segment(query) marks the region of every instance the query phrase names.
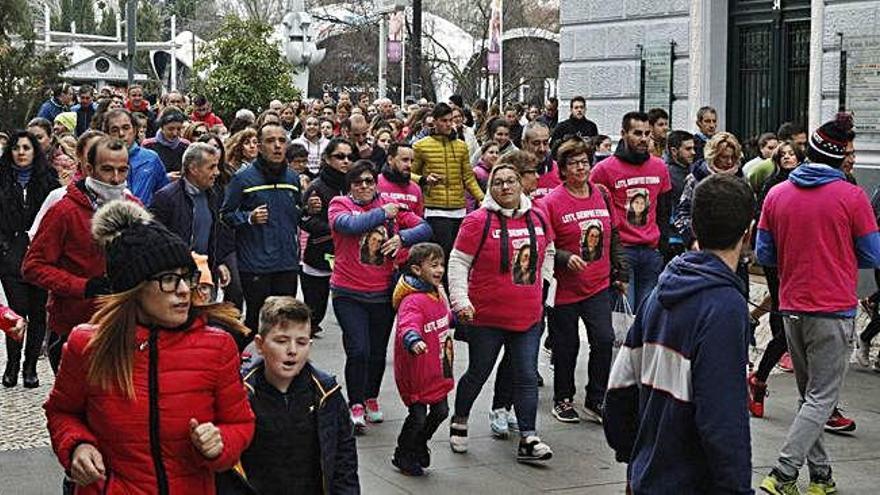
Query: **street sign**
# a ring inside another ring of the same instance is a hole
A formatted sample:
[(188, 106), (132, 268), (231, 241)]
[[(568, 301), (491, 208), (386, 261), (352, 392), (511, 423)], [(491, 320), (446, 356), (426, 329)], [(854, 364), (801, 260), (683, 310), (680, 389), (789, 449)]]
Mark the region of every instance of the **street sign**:
[(845, 55), (846, 72), (845, 81), (845, 110), (853, 114), (856, 131), (861, 133), (880, 134), (880, 84), (880, 36), (861, 36), (859, 37), (845, 37), (843, 44)]

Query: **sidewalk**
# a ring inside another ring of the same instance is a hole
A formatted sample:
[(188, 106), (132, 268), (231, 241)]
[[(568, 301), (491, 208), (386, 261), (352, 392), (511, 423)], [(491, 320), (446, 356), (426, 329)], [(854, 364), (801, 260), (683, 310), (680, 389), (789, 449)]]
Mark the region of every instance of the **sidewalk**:
[[(487, 417), (491, 396), (493, 375), (474, 406), (470, 427), (470, 450), (466, 455), (453, 454), (448, 447), (448, 422), (441, 426), (432, 444), (433, 458), (429, 476), (422, 478), (404, 477), (391, 466), (390, 460), (406, 410), (398, 397), (391, 370), (391, 351), (380, 400), (386, 415), (386, 423), (369, 428), (367, 435), (358, 438), (360, 475), (363, 492), (369, 494), (398, 494), (501, 493), (508, 495), (544, 492), (564, 494), (620, 494), (624, 492), (625, 470), (623, 465), (615, 463), (600, 426), (590, 423), (567, 425), (557, 422), (549, 413), (552, 397), (552, 375), (546, 354), (541, 353), (540, 370), (547, 384), (540, 392), (538, 427), (540, 436), (554, 449), (554, 458), (545, 466), (520, 465), (514, 461), (516, 440), (499, 441), (491, 438)], [(49, 389), (51, 374), (47, 360), (41, 359), (39, 368), (42, 386), (34, 391), (21, 388), (0, 389), (0, 480), (0, 495), (54, 494), (60, 492), (61, 469), (49, 447), (41, 405)], [(880, 459), (880, 374), (858, 370), (854, 364), (843, 393), (843, 406), (859, 425), (854, 435), (826, 435), (828, 449), (834, 460), (835, 475), (841, 494), (877, 494)], [(756, 487), (774, 461), (792, 418), (796, 400), (793, 375), (779, 373), (771, 377), (766, 419), (752, 419), (753, 479)], [(319, 366), (337, 375), (341, 382), (344, 359), (340, 331), (331, 313), (324, 323), (324, 337), (316, 340), (312, 353), (313, 361)], [(582, 342), (578, 374), (579, 402), (583, 401), (582, 390), (586, 374), (586, 343)], [(467, 362), (467, 346), (456, 342), (456, 377), (463, 373)], [(766, 341), (766, 329), (762, 328), (758, 345)], [(5, 363), (5, 350), (0, 350), (0, 363)], [(806, 488), (806, 474), (802, 478), (802, 489)], [(759, 288), (751, 298), (757, 300)]]

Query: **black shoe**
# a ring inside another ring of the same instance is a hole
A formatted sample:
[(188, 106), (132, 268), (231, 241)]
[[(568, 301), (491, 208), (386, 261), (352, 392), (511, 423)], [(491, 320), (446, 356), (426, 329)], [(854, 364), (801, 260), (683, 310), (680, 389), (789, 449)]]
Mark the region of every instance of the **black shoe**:
[(26, 363), (23, 367), (22, 375), (23, 381), (23, 386), (26, 388), (38, 388), (40, 384), (37, 374), (36, 369), (36, 363)]
[(603, 422), (604, 405), (601, 403), (595, 403), (587, 401), (584, 406), (587, 419), (588, 420), (601, 425)]
[(431, 451), (429, 447), (425, 444), (416, 454), (416, 462), (424, 468), (430, 467), (431, 461)]
[(19, 369), (19, 364), (8, 360), (2, 379), (2, 385), (8, 388), (15, 387), (17, 384)]
[(556, 401), (552, 410), (552, 415), (561, 422), (568, 423), (580, 423), (580, 418), (577, 412), (574, 408), (570, 399), (565, 399), (567, 400)]
[(393, 465), (399, 469), (402, 474), (409, 476), (423, 476), (425, 473), (423, 467), (418, 463), (413, 455), (407, 452), (402, 452), (398, 447), (391, 461)]

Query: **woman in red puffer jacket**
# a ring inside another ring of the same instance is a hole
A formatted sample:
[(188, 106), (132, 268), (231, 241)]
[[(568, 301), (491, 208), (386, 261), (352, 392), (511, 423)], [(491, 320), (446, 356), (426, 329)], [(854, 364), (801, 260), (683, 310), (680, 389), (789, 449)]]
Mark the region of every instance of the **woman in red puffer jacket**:
[(254, 420), (238, 370), (239, 364), (236, 345), (229, 333), (206, 326), (212, 309), (190, 307), (191, 291), (200, 279), (186, 243), (152, 219), (143, 208), (131, 202), (114, 201), (100, 208), (93, 221), (93, 235), (106, 251), (108, 274), (114, 294), (103, 298), (91, 324), (75, 327), (66, 344), (60, 370), (45, 407), (53, 448), (70, 479), (78, 485), (76, 494), (111, 494), (214, 495), (214, 473), (234, 466), (253, 436)]

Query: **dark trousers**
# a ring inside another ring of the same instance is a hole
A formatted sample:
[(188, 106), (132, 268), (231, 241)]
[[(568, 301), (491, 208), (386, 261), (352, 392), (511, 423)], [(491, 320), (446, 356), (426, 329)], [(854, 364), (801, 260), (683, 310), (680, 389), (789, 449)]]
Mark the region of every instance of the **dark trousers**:
[(50, 331), (48, 339), (47, 354), (50, 364), (54, 374), (57, 375), (60, 366), (63, 348), (67, 340), (69, 334), (62, 336), (53, 331)]
[(259, 313), (266, 299), (271, 296), (288, 296), (295, 297), (297, 293), (297, 271), (284, 271), (279, 272), (260, 274), (240, 272), (242, 286), (246, 308), (245, 325), (252, 331), (246, 340), (250, 342), (258, 331)]
[(493, 369), (502, 347), (510, 356), (512, 379), (513, 401), (521, 434), (524, 437), (535, 433), (538, 394), (537, 387), (537, 356), (541, 331), (541, 324), (537, 324), (525, 332), (515, 332), (497, 328), (481, 327), (471, 327), (468, 334), (469, 357), (468, 368), (459, 380), (455, 401), (455, 419), (464, 420), (470, 415), (472, 406)]
[[(425, 219), (433, 231), (432, 241), (440, 245), (443, 249), (446, 261), (448, 261), (463, 218), (429, 217)], [(447, 277), (447, 273), (444, 271), (443, 282), (448, 288)]]
[(235, 307), (241, 310), (243, 306), (243, 294), (241, 278), (238, 267), (237, 256), (234, 254), (230, 254), (224, 261), (230, 273), (230, 282), (224, 289), (224, 302), (229, 302), (235, 305)]
[[(492, 410), (503, 409), (510, 410), (514, 403), (513, 380), (513, 371), (509, 351), (502, 351), (503, 355), (496, 372), (496, 379), (494, 383), (494, 389), (492, 403)], [(545, 307), (544, 309), (547, 319), (550, 320), (553, 308)], [(539, 323), (540, 328), (539, 339), (544, 330), (544, 318)], [(549, 332), (551, 327), (547, 324), (548, 335), (547, 339), (552, 340)], [(536, 379), (537, 377), (537, 363), (536, 365)]]
[(778, 271), (776, 267), (764, 267), (764, 271), (767, 282), (769, 294), (771, 298), (771, 309), (769, 320), (771, 330), (772, 338), (768, 344), (761, 358), (756, 373), (756, 379), (762, 382), (766, 382), (772, 369), (779, 361), (782, 356), (788, 349), (782, 316), (779, 311), (779, 286)]
[(611, 320), (611, 300), (610, 289), (606, 289), (588, 298), (571, 304), (556, 305), (553, 322), (555, 326), (553, 343), (554, 371), (554, 400), (575, 399), (575, 373), (580, 344), (579, 333), (579, 320), (583, 320), (586, 327), (589, 346), (588, 369), (588, 383), (586, 387), (586, 400), (591, 404), (602, 404), (604, 398), (612, 362), (612, 351), (614, 336)]
[(448, 417), (449, 409), (447, 399), (445, 398), (434, 404), (415, 403), (408, 406), (409, 413), (405, 420), (398, 438), (398, 448), (402, 451), (409, 453), (417, 453), (426, 447), (427, 443), (442, 423)]
[(302, 273), (300, 278), (303, 294), (304, 301), (311, 311), (311, 322), (312, 328), (318, 327), (324, 318), (326, 313), (330, 291), (330, 277), (314, 276)]
[(874, 309), (871, 315), (871, 319), (869, 323), (859, 336), (860, 340), (866, 345), (870, 345), (871, 340), (879, 334), (880, 334), (880, 315), (879, 317), (877, 309)]
[(27, 320), (26, 336), (23, 344), (6, 336), (6, 344), (8, 365), (18, 369), (21, 360), (22, 348), (24, 346), (24, 369), (29, 370), (35, 370), (45, 334), (46, 326), (46, 309), (47, 295), (46, 291), (28, 283), (16, 276), (4, 276), (0, 278), (10, 308), (18, 314)]
[(372, 303), (362, 302), (347, 296), (336, 296), (333, 300), (333, 310), (343, 334), (343, 346), (346, 354), (345, 373), (349, 404), (364, 404), (365, 400), (378, 397), (386, 365), (386, 354), (394, 317), (394, 312), (390, 302)]

